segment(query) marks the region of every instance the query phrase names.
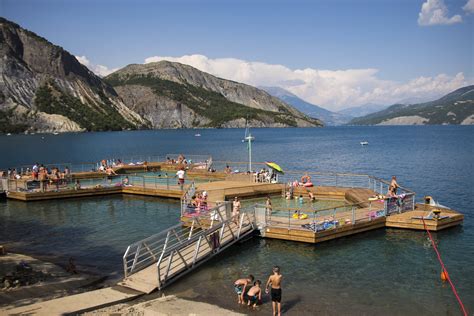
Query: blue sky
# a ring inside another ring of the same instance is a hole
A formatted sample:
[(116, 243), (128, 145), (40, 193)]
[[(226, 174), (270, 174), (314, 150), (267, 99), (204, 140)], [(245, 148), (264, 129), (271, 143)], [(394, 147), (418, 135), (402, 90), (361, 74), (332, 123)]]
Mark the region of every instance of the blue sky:
[[(433, 25), (420, 25), (418, 19), (424, 0), (322, 1), (69, 1), (50, 1), (0, 0), (1, 15), (35, 32), (78, 56), (84, 56), (91, 64), (104, 66), (109, 69), (121, 67), (130, 63), (142, 63), (151, 56), (167, 56), (176, 57), (195, 54), (206, 56), (210, 60), (226, 58), (284, 66), (292, 70), (309, 68), (318, 70), (345, 71), (349, 69), (377, 69), (376, 79), (402, 84), (421, 77), (433, 77), (443, 74), (451, 78), (462, 72), (464, 83), (473, 80), (474, 14), (462, 9), (468, 1), (432, 0), (439, 1), (445, 6), (447, 18), (458, 14), (463, 22), (450, 22)], [(303, 87), (291, 91), (315, 102), (322, 99), (311, 99), (301, 91), (310, 89)]]

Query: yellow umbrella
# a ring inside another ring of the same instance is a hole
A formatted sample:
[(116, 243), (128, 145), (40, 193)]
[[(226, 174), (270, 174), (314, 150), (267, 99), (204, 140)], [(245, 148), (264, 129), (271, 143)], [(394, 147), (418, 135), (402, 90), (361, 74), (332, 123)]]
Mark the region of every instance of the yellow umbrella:
[(274, 162), (265, 162), (266, 165), (271, 168), (283, 174), (284, 174), (284, 172), (282, 168), (277, 164)]

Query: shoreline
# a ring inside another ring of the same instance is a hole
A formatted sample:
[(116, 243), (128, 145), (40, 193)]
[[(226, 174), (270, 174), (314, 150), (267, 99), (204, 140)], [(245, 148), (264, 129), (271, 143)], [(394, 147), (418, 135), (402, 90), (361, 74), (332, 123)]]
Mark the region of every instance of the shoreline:
[[(79, 266), (77, 269), (78, 273), (74, 274), (67, 271), (65, 267), (50, 260), (18, 252), (10, 251), (0, 256), (0, 276), (2, 283), (0, 283), (0, 309), (8, 310), (14, 307), (20, 307), (57, 298), (84, 292), (100, 288), (104, 286), (107, 277), (93, 272), (84, 270)], [(18, 268), (24, 264), (27, 266), (27, 272)], [(13, 280), (22, 280), (23, 284), (19, 285)], [(8, 282), (3, 282), (3, 278), (8, 279)]]
[[(3, 284), (0, 284), (0, 313), (8, 313), (13, 310), (35, 305), (78, 294), (83, 294), (100, 289), (108, 288), (116, 284), (107, 284), (106, 280), (111, 281), (108, 276), (102, 276), (86, 271), (79, 266), (78, 268), (79, 274), (71, 274), (59, 263), (60, 259), (54, 260), (45, 259), (52, 257), (37, 255), (28, 255), (17, 252), (8, 252), (0, 257), (0, 277), (12, 273), (20, 262), (25, 262), (36, 272), (42, 272), (46, 279), (30, 285), (20, 286), (15, 288), (3, 289)], [(186, 315), (190, 314), (199, 315), (212, 315), (223, 314), (235, 316), (243, 314), (209, 301), (205, 300), (201, 301), (180, 297), (180, 293), (167, 295), (161, 292), (154, 292), (149, 295), (140, 296), (125, 303), (119, 303), (87, 312), (83, 315), (108, 315), (112, 313), (117, 313), (131, 315), (142, 315), (148, 313), (159, 315)]]

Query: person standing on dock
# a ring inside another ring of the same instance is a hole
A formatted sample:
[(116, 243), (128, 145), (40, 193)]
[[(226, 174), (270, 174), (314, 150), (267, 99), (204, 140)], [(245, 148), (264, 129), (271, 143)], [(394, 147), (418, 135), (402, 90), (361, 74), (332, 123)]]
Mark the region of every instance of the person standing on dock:
[(234, 218), (234, 221), (237, 225), (240, 215), (241, 203), (238, 197), (235, 197), (233, 203), (232, 217)]
[(395, 196), (397, 193), (397, 189), (400, 187), (397, 182), (396, 177), (397, 176), (392, 176), (392, 179), (390, 184), (389, 191), (391, 191)]
[(177, 171), (176, 176), (178, 179), (178, 184), (180, 187), (182, 191), (185, 181), (185, 171), (183, 167), (182, 167)]
[(269, 222), (271, 221), (272, 209), (272, 203), (270, 197), (271, 196), (267, 196), (266, 203), (266, 211), (267, 221)]
[(280, 267), (276, 266), (272, 269), (273, 273), (269, 278), (266, 284), (266, 289), (265, 291), (268, 295), (269, 291), (269, 286), (271, 286), (270, 294), (271, 296), (272, 303), (273, 315), (276, 315), (281, 316), (281, 298), (282, 294), (281, 283), (283, 277), (280, 272)]

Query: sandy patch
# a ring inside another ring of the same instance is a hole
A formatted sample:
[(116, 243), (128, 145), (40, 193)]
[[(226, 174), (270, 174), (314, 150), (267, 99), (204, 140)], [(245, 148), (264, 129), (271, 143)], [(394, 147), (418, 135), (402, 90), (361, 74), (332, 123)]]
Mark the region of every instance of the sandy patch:
[(85, 313), (82, 315), (91, 316), (114, 315), (143, 316), (147, 316), (156, 315), (160, 316), (171, 315), (183, 316), (200, 315), (228, 315), (230, 316), (245, 315), (221, 308), (217, 306), (208, 303), (196, 302), (178, 298), (175, 296), (167, 296), (164, 297), (133, 305), (127, 304), (119, 304), (109, 307), (96, 310), (91, 312)]

